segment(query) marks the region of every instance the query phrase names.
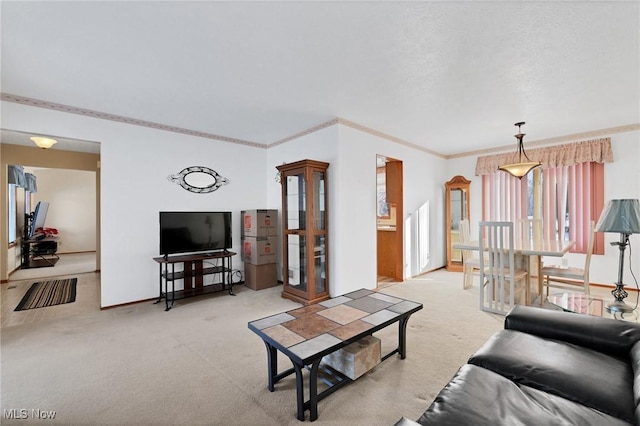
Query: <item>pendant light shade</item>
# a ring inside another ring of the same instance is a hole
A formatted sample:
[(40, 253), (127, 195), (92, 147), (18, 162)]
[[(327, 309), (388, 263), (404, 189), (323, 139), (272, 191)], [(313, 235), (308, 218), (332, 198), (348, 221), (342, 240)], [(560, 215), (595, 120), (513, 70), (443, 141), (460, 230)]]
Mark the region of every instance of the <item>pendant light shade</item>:
[[(534, 162), (530, 161), (524, 150), (523, 141), (524, 134), (521, 131), (520, 127), (526, 123), (524, 122), (519, 122), (514, 125), (518, 127), (518, 132), (515, 136), (518, 141), (517, 153), (518, 155), (518, 162), (504, 165), (498, 167), (498, 170), (506, 172), (519, 179), (521, 179), (535, 168), (541, 166), (541, 162)], [(523, 155), (527, 161), (523, 162), (522, 159)]]

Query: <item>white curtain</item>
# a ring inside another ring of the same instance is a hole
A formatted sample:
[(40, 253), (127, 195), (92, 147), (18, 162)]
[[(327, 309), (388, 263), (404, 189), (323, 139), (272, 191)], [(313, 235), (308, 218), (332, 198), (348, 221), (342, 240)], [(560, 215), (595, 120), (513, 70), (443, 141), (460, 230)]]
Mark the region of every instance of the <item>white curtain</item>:
[(515, 223), (518, 220), (527, 218), (527, 179), (520, 180), (504, 172), (494, 172), (494, 173), (482, 175), (483, 183), (483, 220), (490, 221), (511, 221)]
[(567, 211), (568, 166), (561, 166), (557, 167), (547, 168), (543, 170), (543, 230), (545, 239), (561, 241), (565, 239), (565, 223)]

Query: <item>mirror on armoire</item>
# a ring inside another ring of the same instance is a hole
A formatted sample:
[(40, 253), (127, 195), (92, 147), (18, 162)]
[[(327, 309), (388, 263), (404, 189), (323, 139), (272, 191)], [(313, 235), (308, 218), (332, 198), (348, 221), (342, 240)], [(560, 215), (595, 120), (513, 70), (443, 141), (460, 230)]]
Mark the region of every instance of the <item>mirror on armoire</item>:
[(446, 269), (450, 271), (462, 271), (463, 264), (462, 254), (461, 250), (452, 248), (452, 245), (461, 241), (460, 228), (460, 221), (464, 219), (469, 219), (470, 214), (469, 199), (470, 181), (458, 174), (445, 184), (445, 204), (446, 236), (447, 258)]

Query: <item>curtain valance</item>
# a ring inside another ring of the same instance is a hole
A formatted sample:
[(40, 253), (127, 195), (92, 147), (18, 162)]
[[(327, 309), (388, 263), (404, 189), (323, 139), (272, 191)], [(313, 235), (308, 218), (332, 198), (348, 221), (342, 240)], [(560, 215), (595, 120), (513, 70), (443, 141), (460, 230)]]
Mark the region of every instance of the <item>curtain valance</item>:
[[(588, 162), (596, 162), (600, 163), (613, 162), (613, 155), (610, 138), (603, 138), (594, 140), (584, 141), (548, 147), (530, 150), (525, 151), (531, 161), (537, 161), (541, 162), (543, 168), (562, 166), (568, 166)], [(515, 151), (511, 153), (500, 154), (478, 157), (476, 166), (475, 175), (481, 175), (495, 173), (500, 165), (515, 163), (519, 161), (518, 155)], [(527, 161), (523, 156), (523, 161)]]
[(37, 193), (37, 178), (34, 174), (30, 173), (25, 173), (23, 166), (19, 165), (8, 165), (8, 184), (14, 184), (18, 187), (23, 188), (27, 191), (33, 193)]
[(34, 174), (30, 173), (25, 173), (25, 179), (26, 183), (25, 190), (30, 192), (33, 193), (37, 193), (37, 178)]
[(19, 187), (23, 188), (26, 187), (26, 180), (24, 171), (23, 166), (17, 165), (8, 165), (8, 184), (14, 184)]

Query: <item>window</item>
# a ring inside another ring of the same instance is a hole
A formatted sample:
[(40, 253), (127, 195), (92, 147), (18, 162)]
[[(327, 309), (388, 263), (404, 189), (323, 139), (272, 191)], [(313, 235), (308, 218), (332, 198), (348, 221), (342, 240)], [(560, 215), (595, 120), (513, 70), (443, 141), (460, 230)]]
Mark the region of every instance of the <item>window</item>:
[[(588, 245), (591, 221), (597, 221), (598, 217), (604, 206), (604, 164), (595, 162), (587, 162), (568, 166), (563, 166), (544, 169), (542, 174), (543, 184), (543, 207), (544, 233), (547, 238), (569, 239), (576, 242), (570, 252), (585, 253)], [(596, 232), (593, 251), (594, 254), (604, 254), (604, 235)]]
[(11, 244), (15, 243), (17, 235), (16, 229), (17, 225), (16, 224), (17, 215), (16, 184), (8, 184), (8, 243)]
[[(601, 138), (530, 150), (528, 156), (533, 161), (540, 161), (544, 168), (535, 170), (520, 181), (503, 172), (496, 172), (499, 165), (514, 162), (514, 154), (499, 154), (478, 157), (476, 165), (476, 175), (482, 175), (483, 197), (483, 219), (515, 221), (533, 218), (536, 225), (542, 219), (542, 232), (546, 238), (565, 239), (567, 235), (569, 239), (576, 242), (572, 252), (584, 253), (588, 245), (590, 221), (596, 221), (604, 205), (604, 163), (614, 162), (610, 138)], [(604, 236), (600, 233), (596, 233), (593, 254), (604, 254)]]
[(418, 208), (418, 221), (417, 225), (418, 231), (418, 251), (419, 271), (423, 272), (428, 265), (430, 260), (429, 245), (429, 202), (427, 201)]
[[(587, 250), (591, 220), (597, 221), (598, 216), (604, 206), (604, 163), (586, 162), (573, 165), (547, 168), (531, 173), (521, 180), (501, 171), (482, 175), (483, 205), (483, 220), (512, 221), (535, 218), (537, 212), (541, 212), (544, 237), (548, 239), (569, 239), (576, 243), (570, 252), (583, 253)], [(602, 234), (596, 234), (593, 254), (604, 254), (604, 238)], [(534, 173), (540, 173), (542, 185), (541, 197), (536, 197), (534, 193), (535, 184)]]
[(32, 205), (32, 199), (33, 199), (32, 195), (33, 193), (29, 191), (25, 190), (25, 195), (24, 206), (25, 210), (24, 210), (26, 214), (33, 212)]

